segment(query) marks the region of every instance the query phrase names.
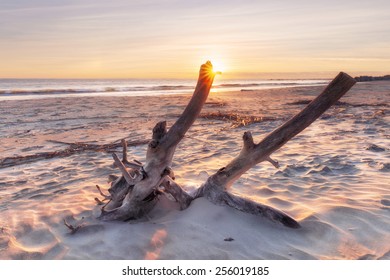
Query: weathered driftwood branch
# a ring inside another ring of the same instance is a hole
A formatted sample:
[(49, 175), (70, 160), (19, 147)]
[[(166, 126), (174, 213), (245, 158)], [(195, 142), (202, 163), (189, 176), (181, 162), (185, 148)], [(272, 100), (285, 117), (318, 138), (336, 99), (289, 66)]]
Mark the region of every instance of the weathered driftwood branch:
[(183, 210), (187, 208), (190, 204), (196, 197), (196, 194), (192, 195), (183, 190), (181, 187), (168, 176), (166, 176), (165, 180), (164, 180), (162, 185), (164, 189), (164, 191), (168, 193), (174, 197), (179, 204), (180, 205), (180, 209)]
[[(268, 161), (276, 167), (280, 166), (278, 162), (271, 159), (271, 154), (277, 150), (312, 123), (354, 85), (355, 80), (346, 74), (341, 73), (327, 86), (325, 90), (304, 109), (290, 120), (264, 138), (260, 143), (255, 144), (250, 132), (245, 132), (243, 138), (243, 147), (239, 155), (224, 167), (208, 178), (206, 182), (192, 194), (186, 193), (174, 180), (173, 172), (170, 167), (175, 150), (177, 146), (200, 113), (201, 109), (207, 98), (216, 73), (212, 72), (212, 63), (208, 62), (201, 66), (198, 82), (193, 95), (183, 113), (172, 127), (167, 131), (166, 121), (157, 123), (153, 130), (152, 139), (149, 143), (144, 166), (137, 162), (131, 165), (127, 159), (127, 150), (124, 144), (122, 161), (114, 154), (115, 165), (122, 171), (122, 177), (116, 178), (111, 178), (110, 196), (106, 196), (99, 190), (103, 197), (110, 200), (103, 208), (100, 218), (104, 220), (120, 220), (135, 219), (144, 215), (153, 208), (159, 195), (163, 192), (169, 193), (179, 204), (181, 209), (187, 208), (193, 200), (199, 197), (205, 197), (215, 204), (229, 206), (241, 211), (265, 217), (271, 220), (293, 228), (299, 227), (299, 223), (289, 216), (281, 211), (265, 205), (228, 193), (229, 186), (250, 168), (263, 161)], [(126, 165), (133, 168), (128, 170)]]
[(201, 187), (200, 193), (211, 201), (220, 204), (225, 204), (242, 211), (263, 216), (287, 226), (295, 228), (300, 225), (293, 219), (281, 211), (242, 198), (238, 199), (236, 197), (232, 198), (226, 192), (229, 186), (250, 168), (263, 161), (270, 161), (276, 168), (278, 163), (271, 159), (270, 155), (311, 124), (339, 99), (356, 83), (354, 79), (345, 73), (340, 73), (325, 89), (322, 93), (309, 104), (303, 110), (288, 121), (265, 137), (260, 143), (255, 144), (250, 132), (245, 132), (243, 136), (243, 147), (239, 155), (230, 162), (230, 163), (208, 178), (207, 182)]
[[(62, 157), (67, 157), (77, 153), (81, 153), (87, 151), (100, 151), (109, 152), (119, 147), (123, 144), (117, 142), (106, 144), (93, 144), (81, 142), (71, 143), (63, 142), (61, 141), (49, 140), (49, 142), (58, 143), (62, 144), (69, 145), (69, 147), (63, 150), (56, 151), (52, 152), (45, 152), (24, 156), (7, 157), (0, 160), (0, 169), (19, 165), (34, 162), (41, 160)], [(126, 143), (127, 146), (137, 146), (146, 144), (149, 142), (146, 140), (137, 140)]]
[[(103, 220), (124, 220), (138, 218), (142, 216), (152, 209), (155, 204), (160, 193), (158, 189), (161, 183), (161, 178), (170, 172), (170, 167), (176, 147), (195, 120), (199, 114), (203, 105), (207, 98), (213, 82), (215, 74), (212, 70), (212, 64), (208, 62), (202, 65), (199, 74), (198, 82), (193, 95), (189, 103), (183, 113), (171, 128), (167, 132), (166, 122), (158, 122), (154, 128), (152, 139), (149, 143), (146, 155), (146, 162), (141, 168), (142, 178), (139, 182), (133, 183), (128, 179), (122, 180), (123, 177), (112, 183), (111, 190), (115, 189), (127, 195), (123, 198), (120, 195), (118, 200), (112, 200), (104, 208), (100, 217)], [(123, 174), (128, 177), (124, 171), (123, 166), (119, 165)]]
[(255, 144), (250, 132), (244, 133), (243, 140), (244, 144), (240, 154), (231, 162), (225, 167), (209, 178), (215, 184), (225, 189), (244, 173), (256, 164), (266, 160), (270, 160), (269, 156), (302, 131), (317, 119), (350, 89), (356, 82), (352, 77), (344, 73), (340, 73), (325, 89), (322, 93), (306, 106), (303, 110), (288, 121), (265, 137), (260, 143)]
[(80, 229), (84, 226), (84, 224), (74, 225), (69, 224), (64, 218), (63, 220), (64, 224), (71, 232), (69, 233), (74, 234)]

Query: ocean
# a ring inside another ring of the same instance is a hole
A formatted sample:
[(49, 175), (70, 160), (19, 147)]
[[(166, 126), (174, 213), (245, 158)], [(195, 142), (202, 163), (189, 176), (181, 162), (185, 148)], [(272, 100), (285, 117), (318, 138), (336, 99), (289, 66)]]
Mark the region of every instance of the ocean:
[[(0, 79), (0, 100), (24, 100), (40, 98), (60, 97), (85, 96), (142, 96), (161, 95), (184, 94), (192, 92), (196, 84), (196, 80), (161, 80), (117, 79)], [(229, 91), (249, 91), (261, 89), (280, 88), (303, 86), (310, 86), (325, 85), (330, 81), (325, 79), (311, 80), (306, 80), (302, 79), (298, 80), (222, 80), (216, 79), (213, 86), (212, 91), (216, 92)]]

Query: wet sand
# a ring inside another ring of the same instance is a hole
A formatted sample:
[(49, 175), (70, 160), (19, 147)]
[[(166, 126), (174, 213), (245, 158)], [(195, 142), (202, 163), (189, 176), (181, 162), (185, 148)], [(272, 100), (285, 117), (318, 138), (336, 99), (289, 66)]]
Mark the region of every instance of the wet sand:
[[(94, 184), (108, 188), (107, 178), (109, 174), (121, 174), (112, 165), (111, 155), (105, 152), (88, 151), (69, 156), (35, 161), (25, 164), (0, 168), (0, 259), (390, 259), (390, 82), (369, 82), (356, 84), (352, 90), (318, 120), (272, 156), (282, 165), (277, 170), (266, 161), (251, 169), (232, 186), (232, 192), (280, 209), (297, 219), (303, 227), (299, 229), (290, 229), (261, 218), (232, 209), (215, 205), (202, 198), (195, 200), (187, 210), (179, 211), (176, 204), (163, 198), (147, 219), (136, 222), (101, 222), (95, 218), (101, 213), (94, 199), (99, 196)], [(54, 141), (106, 144), (125, 138), (131, 141), (149, 139), (155, 122), (166, 120), (171, 126), (190, 99), (189, 95), (146, 97), (82, 97), (0, 101), (0, 164), (7, 158), (61, 150), (69, 146)], [(322, 87), (299, 87), (293, 88), (211, 94), (202, 112), (205, 116), (197, 120), (177, 149), (172, 166), (178, 182), (188, 190), (198, 187), (214, 172), (225, 165), (240, 151), (242, 133), (251, 130), (256, 142), (303, 108), (306, 103), (321, 92)], [(246, 116), (250, 115), (265, 120), (248, 125), (231, 120), (208, 117), (213, 113)], [(143, 162), (147, 145), (129, 147), (129, 157)], [(64, 225), (63, 218), (73, 224), (82, 224), (81, 229), (72, 235)]]

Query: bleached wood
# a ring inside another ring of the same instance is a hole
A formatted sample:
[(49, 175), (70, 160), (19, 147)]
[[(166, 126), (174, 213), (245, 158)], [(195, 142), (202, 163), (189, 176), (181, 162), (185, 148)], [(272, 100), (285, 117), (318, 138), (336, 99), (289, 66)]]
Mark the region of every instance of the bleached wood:
[(116, 165), (120, 170), (122, 174), (128, 183), (129, 185), (134, 184), (134, 180), (136, 177), (137, 176), (132, 176), (127, 170), (123, 163), (122, 162), (115, 153), (112, 155)]
[[(198, 116), (207, 98), (213, 82), (216, 73), (213, 72), (212, 65), (209, 61), (204, 64), (200, 68), (198, 81), (192, 97), (181, 116), (179, 118), (169, 130), (167, 130), (165, 121), (157, 123), (153, 130), (152, 140), (149, 142), (146, 157), (146, 161), (142, 169), (144, 175), (142, 180), (133, 185), (128, 175), (125, 167), (124, 170), (118, 162), (117, 164), (121, 169), (123, 175), (126, 180), (127, 184), (121, 184), (118, 190), (126, 189), (129, 190), (121, 203), (115, 202), (110, 202), (110, 211), (106, 206), (100, 217), (103, 220), (125, 220), (135, 218), (139, 218), (152, 209), (157, 200), (159, 183), (162, 178), (170, 168), (176, 147), (183, 138), (186, 133)], [(111, 207), (114, 205), (119, 207)]]
[[(114, 159), (117, 165), (121, 170), (123, 176), (115, 180), (109, 190), (112, 200), (102, 208), (101, 220), (123, 220), (140, 218), (152, 209), (161, 193), (161, 186), (163, 187), (163, 191), (172, 195), (179, 204), (182, 210), (190, 206), (191, 201), (199, 197), (205, 197), (210, 201), (218, 205), (228, 206), (247, 213), (258, 215), (292, 228), (299, 228), (299, 223), (285, 213), (269, 206), (229, 193), (227, 188), (243, 174), (253, 166), (263, 161), (268, 161), (278, 169), (280, 163), (270, 158), (271, 154), (280, 148), (291, 139), (311, 124), (339, 99), (355, 84), (355, 80), (346, 74), (341, 73), (326, 87), (324, 91), (299, 113), (267, 136), (260, 143), (255, 144), (252, 135), (249, 131), (243, 134), (243, 146), (240, 153), (229, 163), (207, 179), (205, 183), (193, 193), (188, 193), (175, 182), (171, 165), (175, 149), (199, 114), (208, 96), (215, 74), (212, 70), (212, 63), (208, 62), (201, 66), (198, 82), (193, 95), (189, 103), (182, 114), (172, 127), (168, 130), (165, 121), (157, 123), (153, 130), (152, 139), (149, 143), (146, 155), (146, 162), (144, 166), (140, 165), (136, 178), (130, 175), (125, 166), (115, 154)], [(127, 149), (123, 142), (123, 161), (127, 162)]]
[(341, 98), (356, 82), (356, 81), (346, 73), (340, 72), (324, 90), (323, 92), (310, 103), (300, 112), (288, 121), (265, 137), (260, 143), (254, 144), (252, 136), (250, 132), (245, 132), (243, 138), (243, 147), (239, 155), (229, 163), (222, 170), (211, 176), (210, 180), (224, 189), (229, 186), (243, 174), (253, 166), (263, 161), (268, 159), (271, 154), (280, 148), (291, 139), (302, 131), (312, 123)]

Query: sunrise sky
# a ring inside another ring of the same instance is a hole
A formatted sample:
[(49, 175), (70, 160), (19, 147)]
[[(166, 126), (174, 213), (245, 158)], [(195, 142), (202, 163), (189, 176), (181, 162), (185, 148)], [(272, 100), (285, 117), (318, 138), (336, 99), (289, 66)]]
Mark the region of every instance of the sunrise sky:
[(0, 78), (193, 78), (200, 64), (208, 59), (221, 63), (225, 78), (291, 77), (302, 76), (329, 77), (340, 71), (345, 71), (354, 74), (390, 74), (390, 0), (355, 1), (345, 0), (310, 1), (306, 0), (289, 1), (285, 0), (236, 0), (183, 1), (163, 0), (156, 1), (102, 0), (0, 0)]

